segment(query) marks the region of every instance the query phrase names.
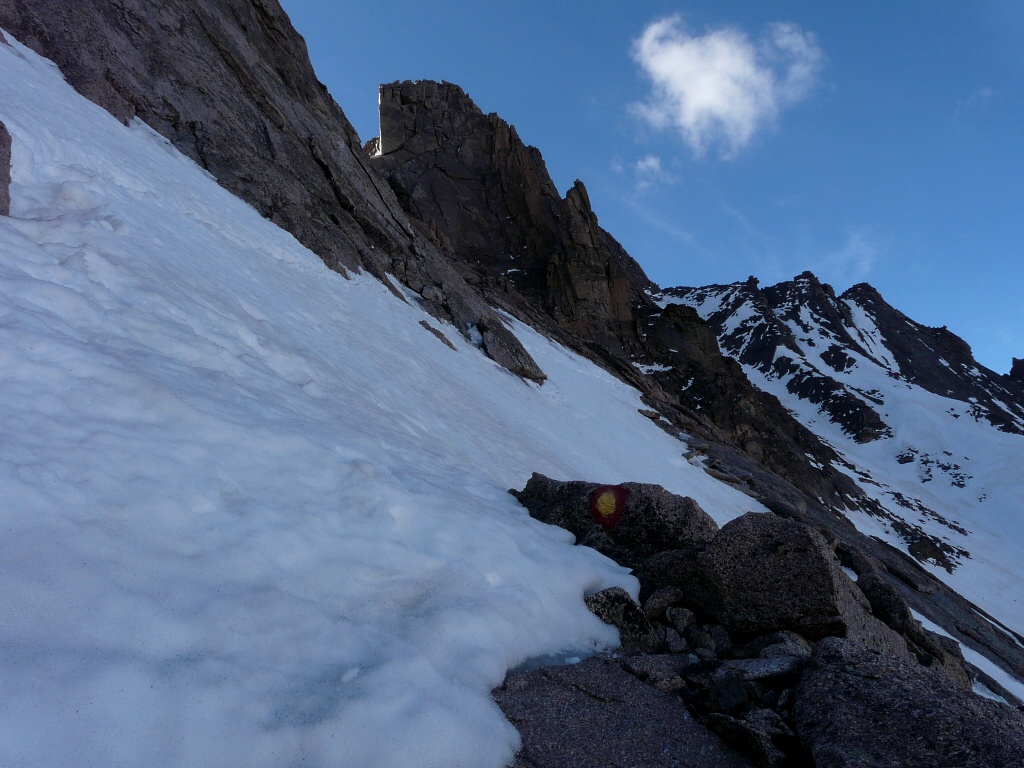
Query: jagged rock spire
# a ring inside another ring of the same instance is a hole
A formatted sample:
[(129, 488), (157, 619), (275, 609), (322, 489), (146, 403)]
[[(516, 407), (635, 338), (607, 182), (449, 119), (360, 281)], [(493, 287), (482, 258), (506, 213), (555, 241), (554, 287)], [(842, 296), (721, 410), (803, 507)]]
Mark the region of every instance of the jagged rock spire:
[(507, 286), (542, 305), (563, 328), (621, 350), (639, 338), (632, 308), (651, 284), (641, 269), (599, 225), (584, 184), (577, 180), (564, 197), (560, 196), (538, 151), (522, 142), (515, 128), (495, 114), (484, 114), (461, 88), (447, 82), (405, 81), (380, 86), (380, 141), (371, 161), (384, 172), (402, 204), (455, 257), (489, 283)]

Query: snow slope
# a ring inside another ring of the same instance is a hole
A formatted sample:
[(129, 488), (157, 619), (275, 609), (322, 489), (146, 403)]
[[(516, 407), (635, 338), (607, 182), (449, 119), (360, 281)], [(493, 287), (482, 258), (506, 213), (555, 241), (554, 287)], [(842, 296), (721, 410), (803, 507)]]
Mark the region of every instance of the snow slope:
[[(935, 394), (907, 380), (885, 344), (884, 336), (867, 312), (848, 300), (849, 319), (842, 329), (829, 330), (829, 323), (807, 307), (778, 306), (770, 310), (775, 320), (786, 325), (799, 351), (778, 345), (772, 365), (743, 364), (752, 383), (777, 397), (801, 422), (835, 449), (848, 464), (836, 468), (845, 472), (894, 517), (948, 544), (951, 572), (925, 559), (923, 566), (1021, 636), (1024, 631), (1024, 436), (995, 429), (977, 404)], [(831, 379), (876, 410), (889, 431), (880, 439), (859, 443), (833, 418), (790, 386), (794, 377), (809, 373)], [(724, 317), (717, 315), (724, 349), (737, 358), (744, 352), (738, 340), (755, 335), (765, 322), (745, 301)], [(661, 301), (690, 303), (707, 319), (736, 300), (744, 284), (693, 289), (687, 297), (664, 296)], [(862, 532), (877, 536), (906, 551), (907, 543), (889, 520), (858, 511), (845, 512)], [(845, 365), (830, 364), (829, 357), (840, 347)]]
[(427, 315), (366, 276), (347, 281), (210, 179), (141, 123), (125, 127), (67, 87), (56, 68), (20, 45), (0, 46), (0, 117), (13, 135), (12, 217), (0, 219), (0, 592), (0, 764), (7, 766), (499, 766), (512, 756), (518, 736), (487, 696), (508, 668), (540, 654), (578, 654), (617, 642), (615, 632), (585, 610), (583, 595), (617, 583), (635, 590), (636, 580), (590, 549), (572, 547), (568, 533), (534, 522), (506, 491), (538, 471), (561, 478), (654, 482), (696, 498), (721, 523), (757, 505), (684, 461), (683, 447), (638, 413), (639, 394), (519, 324), (514, 329), (550, 378), (543, 388), (526, 384), (498, 367), (447, 327), (454, 352), (419, 325)]

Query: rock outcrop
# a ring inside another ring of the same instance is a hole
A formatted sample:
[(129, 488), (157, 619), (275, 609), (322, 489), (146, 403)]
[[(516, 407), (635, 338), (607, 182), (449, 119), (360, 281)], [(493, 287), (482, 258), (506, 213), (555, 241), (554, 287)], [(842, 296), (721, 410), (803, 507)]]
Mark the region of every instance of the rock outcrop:
[(537, 150), (522, 143), (515, 128), (494, 114), (485, 115), (457, 85), (427, 81), (406, 82), (380, 86), (380, 135), (370, 159), (386, 176), (402, 205), (465, 269), (471, 280), (490, 288), (511, 289), (541, 306), (566, 330), (621, 352), (636, 342), (639, 332), (632, 308), (650, 285), (640, 268), (597, 222), (584, 186), (578, 180), (563, 199), (558, 193)]
[(681, 698), (641, 682), (614, 659), (596, 656), (579, 664), (510, 675), (501, 688), (494, 692), (495, 700), (522, 735), (523, 745), (512, 768), (545, 768), (627, 766), (634, 768), (670, 768), (683, 765), (695, 768), (748, 768), (752, 765), (691, 716)]
[(792, 630), (812, 641), (828, 636), (853, 637), (893, 652), (905, 651), (905, 645), (886, 626), (871, 615), (869, 602), (841, 570), (838, 560), (822, 536), (806, 525), (769, 514), (750, 513), (730, 522), (696, 554), (694, 566), (686, 567), (696, 578), (687, 579), (686, 586), (709, 615), (741, 636), (762, 635), (780, 630)]
[(642, 558), (659, 552), (710, 540), (718, 530), (717, 524), (692, 498), (676, 496), (655, 485), (635, 483), (621, 484), (628, 496), (621, 521), (609, 530), (599, 525), (591, 514), (592, 494), (601, 487), (598, 483), (556, 481), (535, 472), (522, 491), (510, 491), (538, 520), (570, 530), (577, 538), (577, 542), (594, 548), (628, 565), (637, 565)]
[(1024, 385), (1024, 359), (1013, 358), (1010, 372), (1007, 376), (1009, 379), (1020, 384)]
[[(4, 124), (0, 121), (0, 216), (8, 216), (10, 212), (11, 154), (11, 137)], [(0, 40), (2, 40), (2, 34), (0, 34)]]
[(846, 640), (830, 638), (817, 644), (811, 664), (800, 681), (793, 710), (797, 733), (819, 767), (850, 768), (865, 766), (928, 766), (932, 768), (1009, 768), (1021, 765), (1024, 758), (1024, 716), (1018, 711), (968, 692), (943, 675)]
[(339, 272), (364, 269), (386, 281), (385, 272), (396, 276), (422, 297), (423, 305), (437, 317), (452, 323), (467, 339), (480, 334), (482, 350), (506, 368), (528, 379), (543, 381), (543, 372), (488, 305), (408, 219), (385, 181), (370, 168), (355, 130), (314, 74), (305, 45), (276, 0), (123, 0), (115, 4), (101, 0), (0, 0), (0, 26), (29, 47), (54, 61), (72, 86), (122, 121), (140, 118), (268, 219), (282, 226)]
[[(1024, 713), (971, 693), (972, 680), (958, 647), (924, 630), (898, 592), (881, 576), (881, 562), (800, 522), (765, 513), (748, 513), (718, 529), (713, 523), (672, 529), (673, 510), (686, 509), (690, 521), (703, 521), (684, 500), (651, 485), (602, 486), (592, 483), (554, 481), (536, 474), (517, 496), (535, 518), (560, 524), (587, 540), (602, 530), (624, 561), (636, 565), (641, 587), (642, 608), (618, 587), (587, 597), (592, 612), (621, 631), (621, 658), (597, 658), (580, 665), (511, 675), (494, 697), (523, 735), (525, 745), (515, 765), (604, 764), (596, 755), (618, 748), (620, 734), (585, 730), (583, 745), (554, 736), (563, 730), (576, 735), (581, 719), (591, 718), (596, 696), (607, 714), (637, 696), (623, 671), (655, 690), (682, 700), (688, 715), (673, 707), (644, 705), (646, 742), (637, 755), (676, 755), (672, 721), (687, 730), (700, 723), (758, 768), (879, 765), (1008, 766), (1023, 755)], [(587, 499), (629, 498), (621, 517), (609, 527), (587, 514)], [(628, 536), (612, 539), (636, 514), (654, 537), (631, 547)], [(612, 722), (599, 719), (604, 730), (623, 722), (638, 730), (631, 714), (621, 713)], [(839, 556), (857, 573), (855, 582), (842, 571)], [(668, 701), (650, 693), (651, 701)]]

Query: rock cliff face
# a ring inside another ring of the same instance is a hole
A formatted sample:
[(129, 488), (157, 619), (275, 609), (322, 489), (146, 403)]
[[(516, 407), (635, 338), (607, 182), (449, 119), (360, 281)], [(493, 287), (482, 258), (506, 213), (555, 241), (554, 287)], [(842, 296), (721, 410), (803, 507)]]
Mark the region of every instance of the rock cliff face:
[[(0, 216), (8, 216), (10, 211), (10, 194), (9, 190), (11, 179), (10, 175), (11, 151), (11, 138), (5, 126), (0, 121)], [(0, 34), (0, 41), (2, 41), (2, 34)]]
[(544, 374), (478, 294), (469, 288), (434, 246), (412, 226), (385, 182), (369, 168), (355, 130), (314, 74), (303, 42), (276, 0), (211, 0), (207, 1), (103, 0), (0, 0), (0, 25), (26, 45), (54, 61), (74, 88), (123, 121), (139, 117), (214, 176), (218, 182), (288, 231), (338, 272), (365, 269), (382, 278), (390, 272), (423, 297), (423, 303), (435, 315), (451, 322), (467, 337), (478, 330), (485, 352), (515, 374), (541, 381)]
[(633, 307), (644, 303), (643, 292), (651, 286), (641, 269), (598, 224), (583, 183), (577, 181), (564, 198), (558, 194), (538, 150), (522, 143), (515, 129), (495, 114), (485, 115), (456, 84), (420, 81), (396, 83), (380, 86), (380, 139), (371, 146), (373, 164), (382, 169), (404, 208), (462, 265), (471, 279), (493, 289), (516, 292), (538, 304), (566, 330), (621, 352), (632, 352), (640, 334)]

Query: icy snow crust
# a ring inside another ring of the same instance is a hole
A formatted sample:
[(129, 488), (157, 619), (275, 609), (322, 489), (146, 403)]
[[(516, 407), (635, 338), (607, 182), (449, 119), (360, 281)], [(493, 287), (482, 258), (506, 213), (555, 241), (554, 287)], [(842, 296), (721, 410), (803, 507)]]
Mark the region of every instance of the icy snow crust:
[(638, 413), (639, 393), (520, 325), (514, 329), (550, 378), (541, 389), (512, 377), (447, 327), (454, 353), (419, 325), (425, 314), (365, 276), (348, 282), (205, 175), (142, 124), (125, 127), (67, 87), (56, 68), (20, 45), (0, 46), (0, 117), (13, 135), (13, 216), (0, 219), (0, 525), (0, 764), (12, 766), (501, 766), (511, 758), (519, 737), (487, 695), (509, 667), (544, 654), (580, 655), (617, 642), (616, 632), (586, 611), (582, 596), (613, 584), (637, 590), (634, 578), (590, 549), (572, 546), (569, 533), (534, 522), (506, 491), (538, 471), (562, 478), (654, 482), (697, 498), (720, 523), (757, 505), (686, 463), (682, 446)]
[[(776, 355), (793, 357), (796, 362), (829, 375), (855, 393), (869, 396), (884, 422), (892, 428), (892, 436), (859, 445), (814, 404), (787, 391), (791, 376), (770, 376), (748, 364), (743, 367), (753, 384), (777, 397), (806, 426), (839, 452), (851, 466), (837, 466), (889, 511), (970, 554), (960, 560), (952, 574), (935, 564), (923, 563), (927, 569), (1016, 632), (1024, 635), (1024, 439), (1019, 435), (999, 431), (978, 416), (974, 405), (934, 394), (904, 380), (873, 319), (856, 304), (849, 302), (854, 324), (845, 328), (871, 356), (865, 356), (825, 329), (823, 321), (804, 306), (797, 321), (788, 324), (803, 352), (802, 359), (782, 347)], [(906, 544), (882, 519), (857, 511), (846, 513), (862, 532), (879, 537), (906, 551)], [(835, 343), (855, 362), (849, 369), (838, 373), (821, 357)], [(705, 318), (729, 301), (723, 292), (690, 302)], [(726, 320), (722, 337), (730, 337), (752, 314), (745, 303)]]

